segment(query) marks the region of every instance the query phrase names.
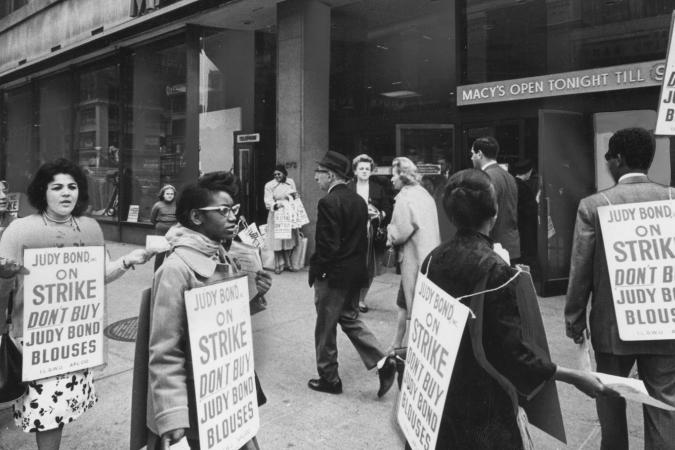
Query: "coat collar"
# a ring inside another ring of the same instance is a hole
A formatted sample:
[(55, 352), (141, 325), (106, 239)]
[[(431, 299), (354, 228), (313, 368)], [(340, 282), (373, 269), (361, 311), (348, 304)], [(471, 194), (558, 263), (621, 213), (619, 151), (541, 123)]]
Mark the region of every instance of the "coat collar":
[[(232, 265), (226, 262), (222, 263), (217, 259), (208, 256), (201, 252), (189, 247), (182, 246), (175, 248), (174, 252), (185, 262), (188, 267), (198, 275), (204, 278), (211, 278), (215, 272), (229, 273), (233, 273), (236, 271)], [(229, 261), (229, 259), (222, 249), (218, 252), (225, 261)]]
[(642, 183), (649, 182), (649, 179), (647, 175), (642, 173), (630, 173), (622, 176), (619, 180), (617, 184), (627, 184)]

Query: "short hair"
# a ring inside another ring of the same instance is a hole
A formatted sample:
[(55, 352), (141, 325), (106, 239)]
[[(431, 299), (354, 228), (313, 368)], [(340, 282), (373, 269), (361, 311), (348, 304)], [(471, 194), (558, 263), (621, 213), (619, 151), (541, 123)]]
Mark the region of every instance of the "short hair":
[(371, 172), (375, 167), (375, 163), (373, 159), (369, 155), (365, 154), (361, 154), (357, 156), (352, 160), (352, 168), (353, 172), (356, 172), (357, 167), (359, 163), (368, 163), (370, 164)]
[(189, 184), (182, 189), (176, 205), (176, 217), (179, 223), (188, 228), (194, 228), (190, 220), (190, 211), (208, 206), (212, 200), (213, 194), (220, 191), (225, 192), (237, 203), (239, 199), (240, 185), (238, 178), (233, 172), (219, 171), (205, 174), (200, 177), (196, 183)]
[(475, 152), (481, 151), (486, 158), (493, 159), (497, 159), (498, 154), (500, 149), (498, 141), (494, 137), (488, 136), (484, 136), (476, 139), (473, 143), (472, 147)]
[(47, 187), (50, 182), (54, 181), (54, 177), (59, 174), (66, 174), (72, 176), (78, 187), (78, 198), (72, 213), (73, 216), (78, 217), (82, 215), (87, 209), (89, 199), (87, 178), (84, 172), (79, 166), (67, 159), (63, 158), (59, 158), (49, 162), (45, 163), (40, 166), (34, 175), (29, 184), (26, 192), (28, 197), (29, 203), (41, 213), (45, 212), (48, 206), (46, 197)]
[(169, 184), (165, 184), (160, 190), (158, 196), (159, 200), (164, 201), (165, 201), (164, 195), (168, 190), (172, 190), (174, 193), (174, 202), (175, 200), (176, 190), (174, 186)]
[(497, 214), (497, 203), (495, 190), (488, 175), (483, 171), (476, 169), (465, 169), (452, 175), (447, 182), (443, 198), (443, 208), (451, 222), (461, 229), (475, 229), (481, 226), (484, 222)]
[(404, 185), (409, 185), (418, 184), (422, 177), (419, 173), (416, 165), (409, 158), (405, 157), (396, 157), (392, 162), (392, 171), (396, 169), (399, 173), (399, 177)]
[(655, 149), (655, 142), (653, 134), (643, 128), (635, 127), (622, 129), (614, 133), (610, 139), (608, 153), (613, 156), (620, 154), (624, 159), (627, 166), (632, 169), (648, 170), (653, 160)]
[(288, 173), (286, 168), (284, 164), (276, 164), (274, 170), (277, 171), (281, 172), (284, 176), (285, 177), (287, 177)]

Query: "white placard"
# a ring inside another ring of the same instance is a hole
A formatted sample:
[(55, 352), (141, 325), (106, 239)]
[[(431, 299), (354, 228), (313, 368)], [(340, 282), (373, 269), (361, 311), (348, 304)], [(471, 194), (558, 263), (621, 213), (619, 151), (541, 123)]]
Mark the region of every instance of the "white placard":
[(255, 436), (259, 428), (259, 418), (254, 373), (253, 347), (247, 281), (246, 276), (239, 276), (228, 280), (194, 289), (185, 292), (185, 299), (191, 348), (200, 445), (203, 450), (216, 449), (233, 450), (238, 449)]
[(675, 22), (675, 10), (671, 15), (671, 22), (668, 47), (665, 70), (658, 106), (657, 120), (655, 130), (655, 135), (675, 135), (675, 45), (673, 45), (673, 25)]
[(675, 316), (673, 312), (675, 304), (675, 240), (672, 235), (675, 225), (675, 200), (660, 201), (604, 206), (598, 209), (619, 334), (621, 340), (628, 341), (657, 340), (675, 339)]
[(130, 205), (127, 220), (127, 222), (138, 222), (139, 213), (140, 209), (139, 210), (139, 205)]
[(397, 410), (397, 419), (410, 445), (413, 450), (424, 450), (435, 448), (448, 389), (463, 332), (470, 309), (463, 305), (432, 282), (423, 274), (419, 272), (415, 288), (405, 369)]
[(292, 237), (293, 215), (293, 211), (288, 200), (279, 202), (280, 207), (274, 212), (274, 227), (272, 231), (272, 235), (274, 239), (289, 239)]
[(24, 264), (31, 273), (24, 275), (23, 367), (23, 381), (29, 381), (105, 364), (106, 355), (103, 336), (105, 312), (105, 255), (103, 246), (76, 247), (24, 249)]

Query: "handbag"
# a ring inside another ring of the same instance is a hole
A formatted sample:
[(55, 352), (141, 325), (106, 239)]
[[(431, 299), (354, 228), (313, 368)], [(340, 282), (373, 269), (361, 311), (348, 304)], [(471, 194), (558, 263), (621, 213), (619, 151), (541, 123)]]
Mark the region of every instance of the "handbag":
[(10, 337), (8, 332), (11, 330), (14, 289), (9, 294), (9, 298), (7, 310), (7, 330), (1, 335), (0, 350), (0, 403), (4, 403), (13, 401), (21, 397), (25, 393), (25, 388), (22, 382), (22, 355)]
[(383, 221), (379, 219), (378, 225), (375, 229), (373, 240), (373, 246), (376, 252), (382, 252), (386, 249), (387, 239), (387, 230), (385, 225), (384, 227)]
[(305, 267), (306, 256), (308, 243), (308, 238), (304, 236), (305, 235), (300, 231), (297, 245), (294, 248), (291, 254), (291, 264), (294, 269), (301, 269)]

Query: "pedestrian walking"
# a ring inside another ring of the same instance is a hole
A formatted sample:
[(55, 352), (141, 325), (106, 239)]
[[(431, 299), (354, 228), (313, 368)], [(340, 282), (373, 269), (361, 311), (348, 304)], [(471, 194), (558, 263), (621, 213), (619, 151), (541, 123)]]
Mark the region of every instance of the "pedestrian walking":
[[(101, 246), (105, 244), (101, 228), (95, 220), (82, 215), (87, 208), (88, 192), (86, 177), (80, 167), (65, 159), (58, 159), (40, 166), (27, 189), (28, 200), (38, 213), (15, 220), (7, 227), (0, 241), (0, 256), (23, 265), (23, 249), (80, 246)], [(92, 370), (84, 369), (33, 381), (27, 384), (26, 393), (13, 404), (15, 424), (24, 431), (34, 433), (39, 450), (58, 449), (65, 424), (72, 422), (94, 405), (98, 399), (94, 386)], [(106, 283), (121, 277), (129, 268), (146, 262), (153, 254), (142, 249), (137, 249), (114, 261), (106, 261), (105, 274)], [(20, 348), (23, 344), (23, 275), (17, 272), (13, 311), (13, 338)]]
[(394, 200), (394, 205), (391, 223), (387, 226), (388, 245), (397, 248), (398, 257), (401, 273), (401, 282), (396, 301), (398, 310), (396, 331), (388, 353), (399, 350), (404, 353), (405, 343), (404, 339), (411, 313), (415, 286), (421, 263), (431, 250), (435, 248), (440, 242), (440, 234), (438, 217), (435, 200), (419, 182), (421, 178), (416, 165), (409, 159), (405, 157), (398, 157), (393, 160), (391, 181), (395, 190), (399, 191)]
[(338, 152), (328, 151), (315, 169), (315, 179), (321, 190), (328, 193), (318, 201), (315, 243), (316, 247), (310, 261), (309, 276), (309, 285), (315, 289), (315, 304), (317, 315), (315, 329), (315, 343), (318, 378), (309, 380), (308, 387), (317, 391), (338, 394), (342, 392), (342, 384), (338, 371), (336, 333), (338, 323), (357, 350), (367, 370), (377, 367), (380, 383), (378, 397), (383, 396), (392, 386), (396, 372), (396, 365), (393, 359), (385, 356), (377, 339), (359, 317), (358, 303), (360, 290), (367, 284), (366, 260), (368, 208), (362, 198), (346, 186), (350, 170), (350, 161)]
[[(184, 296), (185, 291), (230, 278), (240, 271), (222, 244), (233, 239), (238, 230), (237, 224), (239, 187), (236, 177), (231, 172), (214, 172), (202, 176), (197, 183), (186, 186), (182, 191), (177, 203), (176, 213), (179, 224), (171, 228), (167, 236), (171, 246), (171, 252), (154, 275), (150, 311), (147, 426), (150, 430), (147, 449), (152, 450), (162, 450), (186, 437), (191, 449), (200, 449), (191, 356)], [(271, 276), (262, 270), (256, 274), (256, 298), (265, 294), (271, 286)], [(253, 438), (242, 448), (249, 449), (258, 449), (257, 439)]]
[[(571, 258), (571, 265), (565, 310), (566, 334), (580, 345), (587, 339), (587, 309), (590, 300), (590, 335), (598, 372), (627, 377), (636, 362), (639, 377), (644, 383), (650, 395), (670, 405), (675, 405), (675, 339), (631, 341), (624, 341), (619, 337), (617, 321), (602, 232), (598, 216), (598, 208), (603, 206), (673, 199), (673, 189), (653, 182), (646, 176), (655, 153), (654, 137), (643, 128), (628, 128), (617, 131), (610, 139), (605, 159), (616, 184), (610, 188), (582, 199), (578, 207)], [(628, 436), (625, 399), (617, 398), (600, 398), (596, 400), (602, 435), (601, 449), (628, 449)], [(675, 449), (675, 412), (643, 405), (645, 449)]]
[[(494, 223), (497, 210), (495, 190), (488, 176), (477, 169), (467, 169), (450, 176), (443, 199), (443, 207), (450, 220), (458, 229), (454, 237), (440, 245), (429, 254), (422, 265), (422, 270), (433, 283), (474, 310), (477, 317), (464, 327), (440, 422), (436, 449), (524, 449), (520, 426), (518, 415), (518, 398), (531, 398), (550, 378), (571, 384), (591, 397), (613, 393), (590, 373), (555, 365), (534, 341), (535, 337), (525, 333), (517, 301), (515, 279), (518, 273), (493, 251), (493, 242), (488, 236), (490, 228)], [(472, 300), (481, 288), (485, 281), (483, 308), (473, 307)]]
[(518, 227), (518, 191), (515, 179), (496, 162), (500, 150), (499, 144), (495, 138), (488, 136), (475, 139), (471, 149), (471, 158), (474, 168), (482, 170), (488, 174), (496, 191), (498, 210), (497, 218), (494, 226), (490, 232), (490, 237), (496, 242), (502, 245), (509, 255), (511, 261), (517, 260), (520, 256), (520, 247)]
[(277, 164), (274, 171), (274, 179), (265, 184), (264, 191), (264, 202), (267, 209), (269, 210), (267, 222), (267, 229), (268, 241), (275, 255), (275, 260), (274, 269), (276, 274), (280, 274), (284, 270), (295, 271), (300, 270), (292, 265), (291, 253), (298, 243), (298, 229), (291, 230), (291, 238), (279, 238), (274, 235), (275, 212), (282, 208), (290, 207), (288, 202), (298, 197), (297, 190), (294, 181), (287, 177), (287, 170), (283, 164)]
[(367, 236), (367, 269), (368, 279), (365, 287), (361, 289), (359, 297), (359, 311), (363, 313), (368, 311), (365, 299), (374, 277), (378, 274), (379, 269), (382, 265), (383, 255), (386, 242), (386, 228), (391, 218), (393, 201), (383, 186), (372, 179), (371, 176), (375, 166), (374, 160), (366, 154), (360, 154), (352, 160), (352, 168), (355, 176), (347, 183), (348, 187), (357, 193), (366, 203), (368, 207)]

